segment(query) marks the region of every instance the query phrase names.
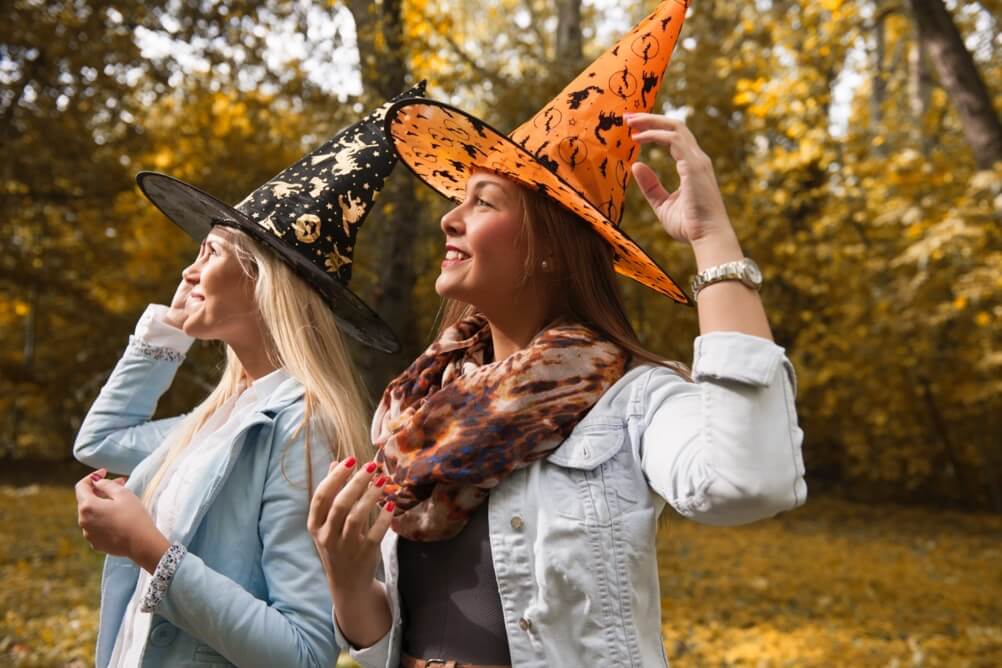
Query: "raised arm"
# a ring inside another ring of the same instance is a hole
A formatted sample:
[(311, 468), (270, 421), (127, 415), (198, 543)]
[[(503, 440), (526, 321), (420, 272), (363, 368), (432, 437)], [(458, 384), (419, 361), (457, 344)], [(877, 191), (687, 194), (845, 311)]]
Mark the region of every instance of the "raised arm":
[[(801, 447), (804, 436), (796, 420), (794, 371), (782, 348), (775, 346), (759, 293), (736, 279), (709, 284), (698, 293), (697, 304), (701, 336), (696, 340), (692, 383), (684, 382), (669, 370), (659, 369), (652, 372), (645, 394), (645, 427), (641, 442), (644, 469), (652, 488), (682, 514), (710, 524), (738, 524), (767, 517), (802, 504), (807, 496)], [(642, 162), (634, 163), (633, 174), (668, 235), (691, 246), (700, 272), (744, 257), (725, 207), (710, 160), (683, 122), (656, 114), (630, 114), (625, 117), (635, 140), (668, 148), (675, 161), (680, 181), (679, 189), (669, 194), (653, 170)]]
[(129, 475), (138, 464), (163, 443), (167, 435), (177, 424), (181, 418), (151, 421), (159, 399), (170, 385), (193, 340), (168, 322), (169, 307), (151, 304), (141, 318), (127, 348), (84, 419), (73, 446), (74, 458), (89, 466), (107, 469), (114, 473)]
[[(638, 143), (653, 143), (668, 148), (675, 161), (680, 180), (679, 189), (669, 194), (651, 168), (639, 161), (633, 165), (633, 174), (667, 233), (673, 238), (691, 245), (699, 271), (744, 258), (743, 253), (727, 213), (715, 176), (710, 158), (702, 151), (693, 135), (683, 122), (665, 116), (652, 114), (627, 114), (626, 119)], [(731, 280), (711, 284), (700, 291), (697, 301), (700, 329), (702, 334), (718, 331), (738, 332), (773, 340), (759, 293), (739, 281)]]

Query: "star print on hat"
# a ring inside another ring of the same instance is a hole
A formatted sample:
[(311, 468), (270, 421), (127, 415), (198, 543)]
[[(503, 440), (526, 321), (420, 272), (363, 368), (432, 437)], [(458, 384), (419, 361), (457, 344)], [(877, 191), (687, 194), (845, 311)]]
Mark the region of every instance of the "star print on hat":
[(167, 175), (143, 171), (136, 176), (140, 189), (164, 214), (196, 240), (204, 239), (214, 224), (237, 228), (270, 248), (329, 303), (343, 331), (365, 344), (385, 352), (396, 352), (400, 346), (393, 332), (349, 287), (357, 234), (397, 160), (382, 127), (385, 115), (392, 103), (424, 94), (424, 81), (389, 101), (253, 191), (234, 208), (191, 185)]
[(683, 304), (693, 303), (678, 284), (657, 263), (620, 229), (626, 190), (639, 151), (622, 114), (651, 111), (685, 18), (687, 0), (665, 0), (643, 21), (581, 73), (563, 91), (532, 118), (506, 136), (484, 122), (452, 106), (429, 99), (404, 100), (393, 105), (386, 116), (385, 127), (402, 161), (420, 178), (444, 196), (458, 202), (465, 197), (465, 184), (475, 168), (489, 170), (543, 193), (583, 219), (613, 248), (615, 270)]

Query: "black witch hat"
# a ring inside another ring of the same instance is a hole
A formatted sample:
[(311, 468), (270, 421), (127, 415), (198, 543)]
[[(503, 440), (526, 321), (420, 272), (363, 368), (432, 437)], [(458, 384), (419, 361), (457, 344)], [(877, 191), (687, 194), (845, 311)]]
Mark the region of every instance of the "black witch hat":
[(252, 192), (234, 208), (191, 185), (167, 175), (145, 171), (136, 175), (139, 188), (166, 216), (196, 240), (204, 239), (214, 224), (237, 228), (269, 247), (328, 302), (344, 332), (363, 343), (385, 352), (396, 352), (400, 347), (395, 335), (376, 313), (348, 288), (357, 233), (396, 162), (396, 156), (383, 130), (383, 119), (392, 102), (424, 94), (424, 81), (385, 103)]

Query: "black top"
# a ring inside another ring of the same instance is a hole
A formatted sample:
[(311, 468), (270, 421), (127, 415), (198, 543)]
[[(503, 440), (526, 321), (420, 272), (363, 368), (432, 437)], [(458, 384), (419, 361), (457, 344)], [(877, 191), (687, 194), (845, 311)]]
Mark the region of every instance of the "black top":
[(399, 582), (403, 621), (402, 649), (405, 654), (422, 659), (443, 659), (476, 664), (511, 665), (503, 614), (489, 540), (488, 503), (484, 502), (472, 515), (466, 527), (452, 539), (433, 542), (415, 542), (400, 538), (398, 542)]

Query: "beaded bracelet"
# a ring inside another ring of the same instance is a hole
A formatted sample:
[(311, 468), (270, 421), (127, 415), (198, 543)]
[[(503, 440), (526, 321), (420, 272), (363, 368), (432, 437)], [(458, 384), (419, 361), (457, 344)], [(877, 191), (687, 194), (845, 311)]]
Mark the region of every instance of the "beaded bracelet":
[(154, 571), (149, 585), (141, 600), (141, 611), (149, 613), (156, 612), (160, 605), (187, 550), (185, 546), (179, 543), (174, 543), (167, 550), (158, 563)]
[(150, 359), (175, 363), (181, 363), (185, 358), (185, 354), (168, 347), (154, 346), (136, 336), (130, 337), (129, 347), (141, 355)]

